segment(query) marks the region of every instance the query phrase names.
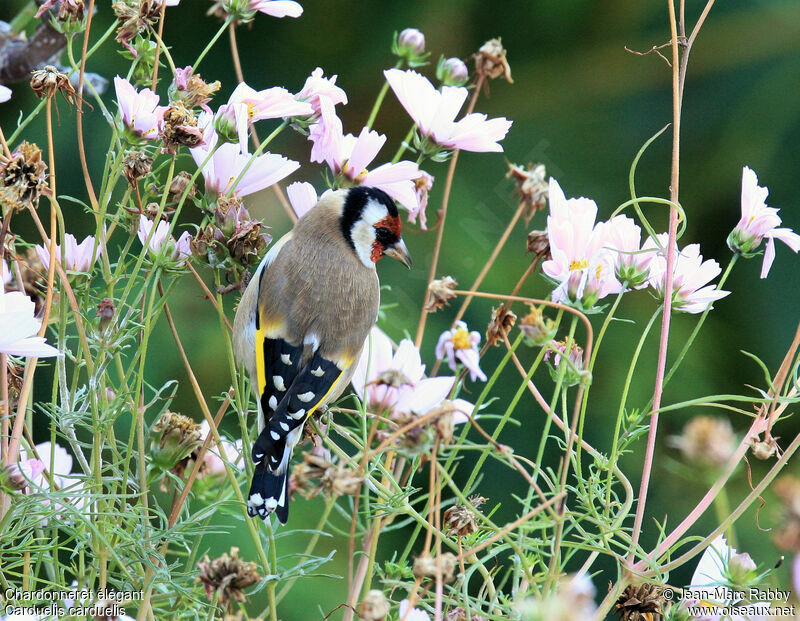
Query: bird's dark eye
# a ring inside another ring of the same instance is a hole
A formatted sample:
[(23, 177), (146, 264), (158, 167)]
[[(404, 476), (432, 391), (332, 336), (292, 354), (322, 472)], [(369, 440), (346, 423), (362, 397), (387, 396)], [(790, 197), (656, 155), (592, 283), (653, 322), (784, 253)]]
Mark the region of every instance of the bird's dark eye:
[(394, 241), (394, 236), (388, 228), (384, 227), (376, 227), (376, 237), (377, 241), (383, 244), (387, 244)]

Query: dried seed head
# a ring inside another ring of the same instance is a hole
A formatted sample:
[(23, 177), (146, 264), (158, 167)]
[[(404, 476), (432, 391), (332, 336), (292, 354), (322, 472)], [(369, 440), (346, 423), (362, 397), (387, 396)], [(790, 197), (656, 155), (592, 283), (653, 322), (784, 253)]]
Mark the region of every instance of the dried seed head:
[(103, 298), (97, 307), (97, 317), (99, 318), (100, 330), (103, 331), (108, 327), (114, 316), (116, 309), (114, 302), (109, 298)]
[(149, 202), (145, 207), (144, 211), (144, 215), (150, 220), (154, 220), (157, 218), (164, 221), (168, 221), (168, 214), (166, 209), (162, 211), (159, 203), (155, 202)]
[(548, 235), (546, 231), (532, 231), (528, 234), (527, 241), (527, 252), (534, 254), (535, 259), (542, 261), (551, 259), (549, 239)]
[(485, 42), (473, 57), (475, 61), (477, 75), (489, 79), (494, 79), (502, 76), (508, 83), (513, 83), (511, 76), (511, 71), (506, 57), (507, 53), (501, 42), (501, 38), (496, 38)]
[(492, 313), (491, 320), (488, 326), (486, 334), (488, 346), (496, 346), (501, 341), (505, 339), (514, 325), (517, 319), (517, 315), (509, 309), (506, 304), (502, 304), (496, 308), (493, 308)]
[(204, 585), (207, 597), (210, 601), (214, 600), (215, 594), (218, 602), (227, 609), (233, 601), (242, 603), (246, 600), (243, 590), (258, 583), (261, 578), (256, 563), (243, 561), (238, 556), (239, 549), (233, 546), (230, 551), (230, 555), (224, 554), (219, 558), (212, 560), (206, 555), (203, 560), (197, 564), (199, 575), (194, 582), (200, 582)]
[(75, 20), (79, 21), (83, 20), (85, 12), (85, 4), (84, 0), (61, 0), (59, 7), (58, 20), (62, 22), (70, 20)]
[(440, 570), (442, 578), (445, 583), (451, 582), (454, 578), (457, 565), (457, 557), (453, 554), (448, 552), (436, 557), (432, 557), (425, 555), (416, 558), (414, 562), (413, 571), (414, 576), (421, 579), (428, 578), (435, 578)]
[[(451, 507), (444, 512), (444, 522), (449, 535), (465, 536), (477, 531), (478, 527), (477, 518), (474, 511), (462, 504), (458, 504)], [(478, 495), (474, 495), (468, 499), (471, 506), (476, 509), (486, 501), (486, 498)]]
[(445, 617), (445, 621), (487, 621), (486, 617), (478, 615), (471, 611), (469, 617), (465, 608), (457, 607), (451, 610)]
[(716, 469), (723, 467), (737, 450), (738, 442), (731, 425), (727, 419), (708, 416), (698, 416), (691, 420), (685, 427), (681, 435), (669, 439), (670, 444), (680, 450), (683, 454), (685, 459), (693, 466)]
[(138, 151), (134, 150), (129, 152), (125, 158), (123, 166), (123, 173), (129, 184), (133, 187), (138, 179), (143, 177), (152, 171), (153, 158), (142, 151)]
[(192, 175), (186, 171), (180, 171), (173, 179), (169, 188), (169, 197), (170, 201), (176, 203), (180, 201), (184, 193), (187, 193), (187, 199), (192, 199), (196, 194), (196, 185), (191, 181)]
[(453, 410), (455, 409), (453, 405), (450, 401), (446, 400), (442, 402), (440, 407), (445, 411), (434, 419), (433, 425), (436, 435), (442, 443), (446, 445), (452, 443), (454, 435), (454, 415)]
[(344, 464), (336, 464), (318, 455), (306, 453), (304, 457), (304, 461), (295, 467), (291, 480), (292, 489), (306, 498), (311, 498), (322, 492), (332, 496), (351, 495), (356, 493), (364, 478), (358, 476)]
[(118, 26), (116, 39), (132, 52), (130, 42), (138, 33), (146, 31), (155, 24), (160, 15), (163, 2), (159, 0), (125, 0), (112, 3), (112, 9), (117, 17)]
[(42, 159), (42, 153), (37, 145), (27, 142), (22, 142), (11, 155), (11, 159), (0, 166), (0, 201), (15, 210), (20, 211), (30, 206), (37, 207), (40, 195), (49, 193), (47, 186), (46, 165)]
[(175, 153), (180, 146), (192, 148), (197, 146), (203, 142), (203, 133), (197, 126), (197, 119), (193, 112), (180, 101), (171, 103), (164, 114), (164, 126), (162, 137), (168, 153)]
[(256, 263), (271, 240), (272, 236), (265, 232), (263, 232), (264, 224), (257, 220), (246, 220), (246, 221), (238, 223), (234, 232), (227, 240), (227, 246), (232, 258), (237, 262), (244, 266)]
[(555, 335), (557, 327), (553, 320), (545, 317), (541, 308), (534, 305), (529, 305), (530, 312), (521, 321), (519, 327), (529, 345), (536, 346), (541, 346), (551, 341)]
[(432, 281), (428, 287), (428, 296), (425, 305), (426, 311), (431, 312), (441, 309), (448, 305), (449, 301), (457, 296), (453, 291), (458, 284), (451, 276), (445, 276), (444, 278)]
[(400, 370), (396, 369), (389, 369), (380, 373), (373, 382), (369, 383), (372, 385), (380, 385), (398, 388), (407, 385), (412, 385), (412, 381)]
[(389, 613), (390, 605), (388, 600), (382, 591), (374, 589), (368, 592), (362, 601), (359, 606), (359, 613), (362, 621), (383, 621)]
[(539, 163), (535, 164), (529, 163), (527, 168), (509, 163), (509, 170), (505, 177), (516, 180), (514, 193), (518, 198), (518, 207), (523, 209), (523, 216), (527, 224), (537, 211), (543, 210), (547, 207), (548, 185), (546, 178), (546, 170), (544, 164)]
[(155, 462), (164, 469), (170, 469), (187, 457), (203, 443), (203, 437), (201, 426), (197, 424), (191, 419), (183, 415), (166, 410), (152, 428), (151, 451)]
[(655, 619), (654, 615), (662, 615), (666, 606), (666, 601), (663, 596), (662, 588), (656, 585), (645, 583), (638, 585), (629, 585), (615, 603), (615, 610), (620, 617), (621, 621), (650, 621)]
[(760, 440), (754, 437), (751, 441), (750, 446), (753, 456), (762, 461), (769, 459), (777, 455), (778, 449), (776, 438), (771, 436), (765, 440)]
[(215, 210), (215, 221), (217, 228), (221, 230), (226, 237), (233, 235), (239, 225), (250, 220), (250, 216), (242, 201), (236, 194), (230, 197), (222, 196), (218, 197)]
[(30, 83), (31, 88), (40, 99), (52, 97), (60, 91), (68, 102), (74, 105), (76, 102), (76, 93), (66, 73), (62, 72), (56, 67), (52, 65), (46, 65), (43, 69), (35, 70), (31, 73), (32, 77)]

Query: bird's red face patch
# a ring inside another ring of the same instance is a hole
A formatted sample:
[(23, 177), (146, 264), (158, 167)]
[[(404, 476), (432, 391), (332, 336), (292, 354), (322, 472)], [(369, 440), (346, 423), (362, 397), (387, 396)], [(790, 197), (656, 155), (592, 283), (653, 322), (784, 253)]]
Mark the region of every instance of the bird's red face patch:
[(383, 255), (387, 248), (391, 246), (400, 239), (402, 231), (402, 222), (399, 217), (393, 217), (388, 215), (378, 221), (373, 225), (376, 232), (376, 238), (372, 245), (372, 251), (370, 257), (373, 262), (377, 262)]

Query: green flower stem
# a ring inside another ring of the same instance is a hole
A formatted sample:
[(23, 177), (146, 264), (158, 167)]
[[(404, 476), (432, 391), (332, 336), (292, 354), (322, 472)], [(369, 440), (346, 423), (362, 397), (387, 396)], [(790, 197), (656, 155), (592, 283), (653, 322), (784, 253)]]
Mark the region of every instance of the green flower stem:
[[(232, 17), (228, 16), (219, 29), (205, 47), (192, 65), (194, 71), (196, 74), (200, 64), (205, 57), (223, 33), (227, 30), (229, 25), (232, 21)], [(166, 52), (166, 47), (162, 42), (162, 47)]]
[[(628, 395), (637, 363), (647, 337), (656, 319), (663, 309), (660, 304), (648, 322), (639, 340), (630, 363), (623, 389), (617, 414), (612, 442), (612, 448), (608, 463), (616, 465), (619, 457), (618, 448), (620, 432), (625, 411), (625, 407)], [(613, 470), (609, 467), (606, 485), (606, 493), (605, 514), (607, 517), (610, 511), (611, 491), (613, 480)]]
[[(384, 99), (389, 89), (389, 84), (384, 75), (383, 84), (374, 103), (365, 126), (367, 129), (371, 129), (375, 121)], [(394, 68), (398, 69), (403, 66), (404, 60), (401, 59), (396, 63)]]
[(412, 125), (391, 161), (393, 163), (397, 163), (400, 159), (409, 146), (414, 134), (416, 128), (416, 124), (412, 124)]

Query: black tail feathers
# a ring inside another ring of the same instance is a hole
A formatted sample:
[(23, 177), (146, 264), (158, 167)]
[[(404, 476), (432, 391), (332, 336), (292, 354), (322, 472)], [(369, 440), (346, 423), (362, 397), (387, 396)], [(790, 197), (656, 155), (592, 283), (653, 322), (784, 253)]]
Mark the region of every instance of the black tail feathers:
[(288, 471), (278, 474), (271, 472), (263, 464), (255, 468), (248, 499), (248, 514), (252, 517), (257, 515), (265, 520), (270, 513), (275, 512), (281, 524), (285, 524), (288, 519)]

